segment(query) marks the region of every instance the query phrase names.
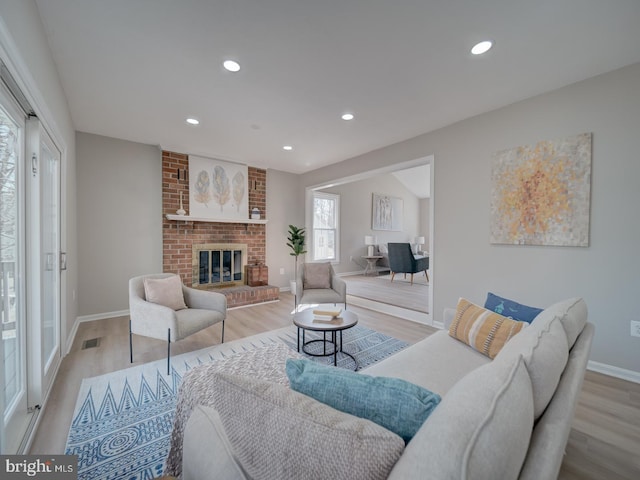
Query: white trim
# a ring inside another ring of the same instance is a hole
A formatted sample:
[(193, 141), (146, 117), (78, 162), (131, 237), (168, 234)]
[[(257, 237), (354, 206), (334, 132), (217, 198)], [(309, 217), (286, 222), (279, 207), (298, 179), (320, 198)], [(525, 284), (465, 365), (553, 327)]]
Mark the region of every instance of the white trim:
[(70, 351), (76, 336), (80, 321), (79, 322), (79, 318), (76, 318), (68, 335), (64, 349), (64, 356), (66, 356)]
[(200, 217), (185, 215), (169, 214), (164, 215), (168, 220), (173, 221), (196, 222), (221, 223), (246, 224), (265, 224), (269, 221), (266, 219), (219, 219)]
[[(311, 229), (306, 231), (311, 232), (306, 243), (308, 250), (310, 250), (311, 262), (319, 262), (328, 261), (334, 264), (339, 264), (341, 260), (340, 252), (341, 248), (341, 226), (340, 228), (341, 206), (340, 204), (341, 198), (339, 194), (315, 191), (312, 191), (311, 195), (310, 214)], [(334, 245), (334, 258), (316, 258), (315, 232), (316, 228), (314, 224), (315, 214), (315, 198), (327, 200), (333, 202), (333, 207), (335, 220), (335, 224), (333, 228), (322, 228), (318, 227), (317, 230), (332, 230), (335, 232)]]
[[(428, 303), (430, 311), (434, 311), (435, 307), (434, 299), (437, 286), (437, 275), (436, 270), (434, 267), (434, 261), (437, 257), (435, 254), (436, 249), (434, 240), (435, 224), (435, 192), (436, 188), (435, 175), (435, 159), (434, 155), (429, 155), (430, 177), (429, 224), (429, 236), (428, 240), (429, 244), (429, 265), (428, 272), (430, 276), (429, 282), (431, 287), (428, 291)], [(436, 326), (433, 316), (430, 316), (431, 324), (432, 326)], [(437, 322), (442, 324), (444, 326), (442, 322)]]
[[(48, 400), (53, 389), (53, 385), (45, 391), (45, 395), (41, 402), (39, 411), (36, 414), (32, 426), (28, 432), (21, 445), (22, 449), (18, 454), (26, 455), (30, 452), (32, 444), (35, 439), (42, 418), (45, 410), (49, 404)], [(56, 380), (62, 361), (59, 357), (54, 367), (53, 378), (52, 384)]]
[[(433, 154), (411, 160), (397, 163), (369, 170), (356, 174), (324, 181), (318, 184), (311, 185), (306, 187), (307, 190), (313, 190), (324, 189), (341, 185), (367, 179), (380, 174), (391, 173), (395, 171), (406, 169), (427, 164), (434, 160), (434, 156)], [(433, 190), (431, 193), (431, 198), (433, 198)]]
[(278, 303), (280, 301), (278, 298), (277, 300), (273, 300), (262, 302), (250, 304), (228, 307), (227, 310), (233, 310), (247, 308), (274, 303)]
[[(75, 340), (80, 323), (91, 321), (108, 319), (118, 317), (125, 316), (129, 316), (129, 310), (122, 310), (120, 311), (108, 312), (83, 316), (78, 316), (75, 320), (67, 338), (64, 351), (64, 356), (68, 355), (72, 347)], [(54, 380), (55, 383), (55, 377)]]
[(67, 146), (63, 136), (48, 105), (40, 91), (29, 69), (23, 60), (22, 56), (9, 31), (3, 18), (0, 16), (0, 56), (12, 75), (19, 87), (45, 128), (48, 132), (63, 155), (67, 152)]
[[(336, 276), (341, 277), (351, 276), (358, 275), (364, 275), (365, 270), (363, 268), (362, 270), (356, 271), (346, 272), (336, 273)], [(389, 268), (385, 269), (388, 270), (388, 269)]]
[(127, 316), (130, 314), (129, 309), (125, 310), (95, 314), (77, 317), (76, 322), (80, 323), (89, 321), (100, 320), (118, 317)]
[(382, 303), (359, 297), (352, 296), (347, 294), (348, 305), (354, 305), (371, 310), (381, 312), (393, 316), (427, 325), (432, 325), (431, 318), (431, 314), (402, 308), (397, 306)]
[(640, 384), (640, 372), (629, 370), (598, 362), (593, 361), (589, 360), (587, 365), (587, 369), (591, 371), (603, 374), (624, 380)]

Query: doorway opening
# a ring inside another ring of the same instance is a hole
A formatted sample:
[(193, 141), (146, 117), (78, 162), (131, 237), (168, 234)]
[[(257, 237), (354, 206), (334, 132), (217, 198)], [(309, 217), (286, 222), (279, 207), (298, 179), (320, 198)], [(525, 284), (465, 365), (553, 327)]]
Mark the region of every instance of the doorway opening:
[[(306, 225), (309, 231), (313, 212), (311, 202), (314, 192), (325, 192), (340, 195), (341, 215), (340, 255), (333, 264), (334, 269), (347, 283), (347, 291), (351, 303), (429, 325), (433, 324), (432, 307), (433, 303), (434, 273), (433, 217), (434, 157), (431, 155), (308, 187), (306, 193), (307, 204)], [(403, 275), (396, 275), (392, 283), (389, 273), (388, 257), (385, 247), (388, 242), (406, 242), (411, 244), (415, 254), (429, 257), (428, 277), (423, 273), (415, 273), (413, 289), (408, 274), (406, 285)], [(393, 226), (389, 230), (380, 229), (373, 216), (375, 195), (387, 195), (394, 198), (402, 211), (401, 228), (396, 221), (389, 224)], [(376, 253), (372, 256), (380, 258), (371, 259), (370, 249)]]

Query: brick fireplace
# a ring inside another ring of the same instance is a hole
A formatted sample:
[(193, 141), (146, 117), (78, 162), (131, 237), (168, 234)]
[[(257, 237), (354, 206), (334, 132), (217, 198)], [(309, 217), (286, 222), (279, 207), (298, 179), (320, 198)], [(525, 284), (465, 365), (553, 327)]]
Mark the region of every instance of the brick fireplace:
[[(163, 271), (179, 274), (184, 284), (190, 286), (194, 285), (193, 247), (198, 245), (215, 244), (234, 244), (246, 246), (246, 258), (243, 263), (249, 265), (266, 263), (266, 224), (209, 222), (168, 220), (165, 214), (175, 214), (179, 207), (181, 191), (184, 210), (189, 211), (188, 155), (174, 152), (162, 151), (163, 255)], [(267, 285), (252, 287), (244, 285), (221, 288), (211, 286), (197, 285), (196, 288), (214, 289), (226, 295), (228, 307), (247, 305), (279, 299), (279, 288)], [(266, 207), (266, 170), (248, 167), (248, 205), (247, 220), (250, 216), (249, 211), (254, 208), (258, 208), (263, 218), (268, 218)]]

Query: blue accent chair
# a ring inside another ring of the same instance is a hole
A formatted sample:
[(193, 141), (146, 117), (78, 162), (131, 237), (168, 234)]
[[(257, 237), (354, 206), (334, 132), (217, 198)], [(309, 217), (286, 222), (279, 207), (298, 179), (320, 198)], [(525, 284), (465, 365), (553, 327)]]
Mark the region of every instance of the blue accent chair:
[(413, 284), (413, 274), (424, 271), (427, 281), (429, 280), (427, 271), (429, 267), (429, 256), (415, 256), (412, 251), (409, 243), (388, 243), (389, 267), (391, 271), (391, 280), (392, 282), (396, 273), (404, 273), (406, 278), (407, 273), (411, 274), (411, 284)]

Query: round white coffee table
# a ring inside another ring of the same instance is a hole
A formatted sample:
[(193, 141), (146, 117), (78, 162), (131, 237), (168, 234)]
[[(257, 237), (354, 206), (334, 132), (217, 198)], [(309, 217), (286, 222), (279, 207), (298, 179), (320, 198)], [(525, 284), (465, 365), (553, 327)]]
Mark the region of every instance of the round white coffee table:
[[(351, 358), (355, 364), (355, 370), (359, 369), (357, 361), (353, 355), (347, 352), (343, 351), (342, 332), (347, 329), (351, 328), (358, 323), (358, 317), (355, 313), (344, 310), (340, 313), (338, 317), (333, 318), (317, 316), (313, 313), (313, 309), (309, 309), (295, 313), (293, 318), (293, 322), (297, 327), (297, 348), (299, 353), (301, 349), (306, 354), (312, 356), (334, 356), (334, 366), (337, 366), (337, 356), (339, 352)], [(306, 330), (323, 332), (323, 338), (306, 341), (305, 336)], [(322, 353), (316, 353), (309, 351), (308, 346), (315, 343), (322, 343)], [(330, 339), (327, 339), (327, 333), (331, 334)], [(302, 330), (302, 342), (300, 336)]]

